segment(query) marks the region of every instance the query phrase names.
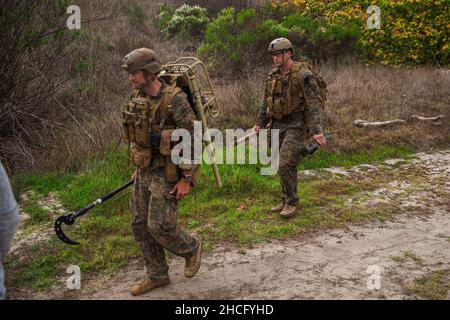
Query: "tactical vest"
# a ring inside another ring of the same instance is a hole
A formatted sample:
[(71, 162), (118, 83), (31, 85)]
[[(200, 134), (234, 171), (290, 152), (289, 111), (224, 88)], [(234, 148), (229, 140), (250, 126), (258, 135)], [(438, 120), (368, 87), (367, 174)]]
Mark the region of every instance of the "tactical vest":
[[(320, 91), (320, 97), (324, 103), (326, 91), (326, 84), (321, 77), (316, 74), (308, 63), (304, 62), (294, 62), (288, 75), (287, 79), (283, 76), (278, 68), (272, 70), (267, 79), (268, 91), (267, 100), (266, 100), (268, 108), (268, 116), (272, 119), (280, 120), (284, 117), (297, 112), (304, 112), (305, 108), (305, 94), (303, 86), (303, 76), (301, 70), (305, 68), (310, 70), (316, 78)], [(323, 85), (325, 89), (321, 89)]]
[(138, 167), (150, 167), (152, 158), (164, 159), (158, 166), (165, 167), (165, 177), (167, 182), (175, 182), (179, 180), (179, 173), (176, 166), (171, 160), (171, 132), (176, 129), (176, 125), (171, 113), (171, 102), (174, 96), (183, 91), (178, 87), (173, 83), (164, 87), (158, 100), (145, 96), (138, 90), (134, 90), (131, 94), (130, 99), (123, 111), (123, 117), (122, 121), (124, 137), (126, 141), (130, 142), (130, 156), (133, 163)]

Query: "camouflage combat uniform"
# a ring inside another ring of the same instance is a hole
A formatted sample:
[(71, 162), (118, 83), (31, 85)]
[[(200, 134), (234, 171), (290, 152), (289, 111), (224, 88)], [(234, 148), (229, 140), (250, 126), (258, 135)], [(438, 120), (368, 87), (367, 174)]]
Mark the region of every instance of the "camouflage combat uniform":
[[(321, 120), (320, 116), (323, 109), (323, 104), (319, 94), (319, 88), (317, 82), (311, 70), (298, 62), (295, 61), (289, 73), (283, 75), (279, 68), (272, 70), (267, 79), (265, 89), (264, 100), (257, 118), (257, 123), (262, 129), (271, 121), (271, 128), (280, 130), (280, 155), (279, 170), (280, 182), (282, 189), (282, 200), (285, 204), (297, 206), (299, 201), (297, 194), (297, 167), (301, 159), (300, 150), (306, 146), (308, 140), (314, 135), (322, 134)], [(306, 96), (306, 102), (300, 86), (303, 82), (303, 89)], [(277, 97), (280, 102), (276, 111), (275, 103)]]
[[(166, 174), (167, 161), (171, 161), (169, 156), (162, 155), (157, 148), (153, 148), (149, 166), (138, 167), (130, 202), (132, 213), (132, 227), (135, 239), (139, 245), (146, 266), (148, 277), (155, 280), (163, 279), (168, 277), (168, 267), (165, 255), (165, 248), (176, 255), (186, 258), (193, 255), (199, 244), (198, 240), (181, 229), (177, 222), (178, 213), (176, 195), (169, 194), (179, 178), (168, 181)], [(194, 128), (194, 122), (197, 118), (192, 108), (189, 104), (185, 92), (180, 92), (174, 95), (170, 103), (170, 111), (164, 121), (161, 116), (161, 107), (155, 116), (156, 124), (165, 126), (171, 123), (173, 128), (183, 128), (193, 134)], [(148, 97), (142, 92), (138, 92), (137, 96), (147, 99), (151, 105), (162, 103), (164, 92), (168, 85), (161, 80), (163, 84), (160, 91), (156, 97)], [(198, 166), (191, 164), (182, 164), (177, 167), (178, 177), (181, 170), (192, 170)]]

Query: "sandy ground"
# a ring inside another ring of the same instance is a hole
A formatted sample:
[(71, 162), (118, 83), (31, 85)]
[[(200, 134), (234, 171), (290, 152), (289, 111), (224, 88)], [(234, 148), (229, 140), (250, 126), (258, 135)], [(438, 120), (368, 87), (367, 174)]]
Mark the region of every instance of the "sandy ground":
[[(296, 239), (266, 243), (245, 250), (223, 246), (216, 247), (212, 252), (204, 254), (201, 269), (193, 279), (184, 278), (184, 259), (174, 258), (169, 262), (171, 284), (139, 297), (132, 297), (129, 293), (129, 288), (144, 277), (145, 273), (142, 262), (134, 261), (113, 276), (81, 277), (81, 290), (68, 290), (64, 279), (49, 291), (34, 293), (17, 291), (11, 294), (11, 298), (26, 299), (237, 299), (412, 299), (419, 298), (409, 294), (407, 289), (419, 278), (433, 271), (450, 269), (450, 150), (429, 154), (419, 154), (417, 160), (402, 164), (395, 159), (376, 166), (360, 166), (347, 170), (332, 167), (331, 172), (344, 176), (392, 166), (393, 170), (415, 167), (426, 175), (426, 180), (419, 189), (411, 191), (412, 181), (392, 181), (367, 195), (364, 201), (369, 206), (395, 201), (403, 213), (386, 222), (372, 222), (357, 226), (353, 225), (342, 229), (318, 232)], [(379, 273), (379, 288), (375, 279)], [(315, 172), (306, 172), (309, 176)], [(450, 300), (450, 291), (446, 296)]]

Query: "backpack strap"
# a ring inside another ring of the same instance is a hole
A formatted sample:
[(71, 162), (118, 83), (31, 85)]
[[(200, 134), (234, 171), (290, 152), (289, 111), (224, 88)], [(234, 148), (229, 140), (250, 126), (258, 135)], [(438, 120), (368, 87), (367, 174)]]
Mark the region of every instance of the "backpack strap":
[(300, 70), (301, 70), (302, 66), (302, 63), (298, 62), (297, 62), (293, 64), (292, 69), (292, 80), (295, 82), (299, 83), (300, 89), (305, 100), (306, 103), (306, 96), (304, 88), (303, 81)]
[(274, 80), (274, 76), (279, 72), (279, 68), (273, 68), (269, 74), (268, 74), (267, 78), (268, 88), (270, 96), (273, 96), (275, 88), (275, 85), (276, 81)]
[(164, 112), (164, 116), (168, 116), (172, 112), (172, 108), (171, 103), (173, 99), (175, 96), (184, 91), (179, 87), (177, 86), (176, 82), (171, 85), (167, 89), (164, 94), (162, 108), (162, 112)]
[(324, 98), (322, 95), (322, 90), (326, 90), (327, 89), (322, 89), (322, 85), (326, 85), (321, 77), (314, 70), (312, 66), (312, 65), (305, 61), (300, 61), (296, 67), (298, 71), (298, 82), (300, 86), (300, 89), (304, 98), (306, 103), (307, 98), (306, 97), (304, 85), (304, 80), (301, 74), (300, 69), (304, 68), (310, 71), (319, 89), (319, 97), (322, 103), (323, 109), (325, 103)]
[[(172, 107), (171, 103), (174, 97), (178, 94), (182, 92), (183, 92), (181, 88), (178, 87), (176, 81), (174, 81), (165, 88), (163, 92), (162, 102), (159, 106), (160, 112), (160, 116), (161, 122), (160, 120), (159, 126), (160, 130), (162, 130), (167, 121), (167, 119), (171, 116), (172, 112)], [(156, 112), (157, 110), (154, 111), (154, 116), (156, 116)]]

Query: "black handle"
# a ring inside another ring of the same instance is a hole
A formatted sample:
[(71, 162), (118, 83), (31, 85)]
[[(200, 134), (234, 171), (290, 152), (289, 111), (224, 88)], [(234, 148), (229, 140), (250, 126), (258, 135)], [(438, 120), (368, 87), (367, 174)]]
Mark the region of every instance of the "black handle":
[[(312, 154), (319, 149), (320, 145), (314, 140), (310, 143), (304, 148), (300, 152), (303, 157), (305, 157)], [(327, 132), (324, 135), (325, 140), (328, 142), (332, 137), (331, 133)]]
[(71, 239), (65, 235), (62, 228), (62, 224), (70, 225), (74, 224), (76, 218), (86, 213), (97, 205), (100, 204), (109, 199), (119, 192), (123, 190), (133, 184), (134, 180), (130, 180), (130, 181), (108, 193), (104, 195), (100, 198), (95, 201), (84, 208), (81, 209), (76, 212), (61, 216), (55, 220), (54, 226), (56, 234), (60, 240), (67, 244), (72, 245), (76, 245), (80, 243)]
[(104, 195), (87, 206), (79, 210), (70, 216), (74, 219), (86, 213), (97, 205), (102, 203), (111, 198), (116, 194), (120, 192), (128, 187), (133, 184), (134, 180), (131, 180), (119, 187)]

